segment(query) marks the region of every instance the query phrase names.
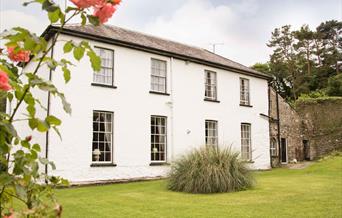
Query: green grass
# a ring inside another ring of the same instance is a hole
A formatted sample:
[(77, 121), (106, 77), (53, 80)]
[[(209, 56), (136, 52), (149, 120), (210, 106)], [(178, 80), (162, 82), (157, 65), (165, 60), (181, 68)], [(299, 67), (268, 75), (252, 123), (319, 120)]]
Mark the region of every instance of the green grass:
[(328, 158), (323, 161), (316, 163), (305, 169), (300, 170), (278, 169), (262, 172), (256, 172), (257, 185), (253, 189), (234, 193), (214, 194), (190, 194), (173, 192), (166, 189), (167, 184), (165, 180), (87, 187), (57, 190), (57, 196), (63, 206), (63, 217), (146, 217), (150, 218), (175, 217), (271, 217), (342, 217), (342, 156)]

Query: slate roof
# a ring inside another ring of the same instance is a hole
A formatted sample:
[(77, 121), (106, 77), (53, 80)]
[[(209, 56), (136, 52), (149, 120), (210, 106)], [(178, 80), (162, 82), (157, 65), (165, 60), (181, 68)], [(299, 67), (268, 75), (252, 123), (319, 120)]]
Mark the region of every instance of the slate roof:
[[(109, 42), (113, 44), (117, 44), (121, 45), (149, 51), (171, 56), (185, 60), (192, 61), (206, 65), (216, 67), (250, 75), (266, 79), (270, 79), (270, 76), (252, 69), (236, 62), (211, 52), (205, 49), (169, 40), (139, 32), (130, 30), (115, 26), (109, 25), (94, 26), (90, 25), (81, 26), (80, 24), (71, 24), (64, 27), (63, 33), (81, 37), (89, 38), (96, 40)], [(49, 30), (59, 28), (56, 26), (49, 26), (45, 33), (49, 32)]]

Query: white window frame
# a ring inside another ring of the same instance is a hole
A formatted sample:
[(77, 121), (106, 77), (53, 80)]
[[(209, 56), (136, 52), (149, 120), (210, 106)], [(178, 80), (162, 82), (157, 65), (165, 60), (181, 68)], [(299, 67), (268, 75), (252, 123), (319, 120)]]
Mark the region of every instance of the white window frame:
[(249, 123), (241, 123), (241, 159), (247, 161), (252, 161), (252, 140), (251, 133), (252, 135), (251, 128), (251, 124)]
[(163, 93), (167, 93), (167, 61), (151, 58), (151, 78), (150, 89), (152, 92)]
[[(99, 47), (95, 46), (94, 49), (98, 56), (99, 55), (101, 59), (101, 70), (98, 72), (93, 72), (93, 84), (98, 84), (110, 86), (114, 86), (114, 50), (106, 48)], [(102, 51), (109, 52), (110, 52), (111, 56), (110, 58), (106, 58), (100, 55)], [(105, 80), (109, 77), (109, 81), (100, 81), (99, 77), (100, 78), (104, 78)], [(105, 70), (110, 70), (110, 76), (108, 75), (106, 75)], [(108, 60), (111, 66), (105, 66), (105, 64)]]
[[(167, 117), (165, 116), (155, 115), (151, 115), (150, 120), (150, 129), (151, 129), (150, 133), (151, 137), (151, 141), (150, 152), (151, 152), (150, 161), (154, 163), (165, 163), (167, 160)], [(164, 120), (164, 125), (161, 124), (161, 120)], [(158, 129), (159, 133), (156, 133)], [(159, 139), (161, 138), (165, 139), (163, 140)], [(164, 159), (160, 158), (164, 156)], [(153, 119), (155, 120), (153, 123)], [(164, 132), (162, 131), (164, 128)], [(160, 120), (160, 123), (156, 123), (159, 122)], [(154, 123), (154, 125), (151, 124)]]
[(205, 120), (205, 142), (206, 146), (218, 146), (218, 121), (216, 120)]
[(243, 78), (240, 77), (240, 105), (245, 105), (249, 106), (250, 104), (250, 83), (249, 79)]
[(210, 100), (217, 100), (217, 73), (213, 71), (205, 70), (205, 99)]
[[(113, 131), (113, 127), (114, 113), (109, 111), (94, 110), (93, 113), (93, 119), (92, 121), (93, 125), (93, 129), (92, 134), (93, 132), (92, 143), (92, 163), (98, 164), (109, 163), (113, 163)], [(110, 142), (108, 143), (110, 143), (109, 149), (110, 148), (109, 154), (110, 152), (110, 160), (106, 160), (106, 155), (104, 155), (104, 160), (102, 161), (98, 161), (94, 160), (94, 156), (93, 151), (96, 149), (100, 149), (101, 153), (103, 152), (108, 153), (107, 149), (106, 148), (106, 143)], [(95, 113), (99, 114), (99, 116), (104, 115), (105, 119), (104, 121), (99, 120), (95, 118)], [(107, 115), (110, 115), (110, 122), (106, 121)], [(102, 139), (105, 141), (101, 141), (101, 139), (100, 134), (104, 134)], [(101, 150), (100, 143), (103, 143), (103, 150)], [(97, 129), (95, 131), (95, 125), (97, 125)], [(102, 124), (105, 126), (101, 127), (101, 125)], [(106, 130), (107, 127), (110, 130)], [(106, 135), (110, 135), (107, 138)], [(108, 125), (109, 122), (110, 125)], [(106, 126), (107, 123), (108, 126)], [(103, 129), (105, 130), (100, 130)], [(94, 145), (95, 142), (95, 147)]]

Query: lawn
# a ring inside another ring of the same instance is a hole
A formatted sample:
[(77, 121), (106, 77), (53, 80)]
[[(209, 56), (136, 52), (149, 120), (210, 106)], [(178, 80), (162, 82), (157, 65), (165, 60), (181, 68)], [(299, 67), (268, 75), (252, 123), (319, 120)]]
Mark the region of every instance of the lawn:
[(133, 217), (137, 218), (144, 217), (152, 218), (173, 217), (267, 217), (342, 217), (342, 156), (337, 156), (316, 163), (305, 169), (298, 170), (278, 169), (262, 172), (256, 172), (257, 185), (254, 189), (235, 193), (213, 194), (189, 194), (172, 192), (167, 190), (165, 180), (87, 187), (57, 190), (57, 195), (64, 208), (64, 217)]

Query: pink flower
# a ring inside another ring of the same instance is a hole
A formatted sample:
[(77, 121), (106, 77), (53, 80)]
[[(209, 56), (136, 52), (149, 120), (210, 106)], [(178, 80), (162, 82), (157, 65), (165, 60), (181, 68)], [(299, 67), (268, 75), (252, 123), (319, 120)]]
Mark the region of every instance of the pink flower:
[(106, 0), (69, 0), (73, 3), (79, 8), (84, 9), (84, 8), (88, 8), (92, 6), (96, 7), (100, 7), (104, 5), (106, 2)]
[(96, 8), (93, 15), (99, 18), (100, 23), (102, 23), (102, 24), (108, 21), (109, 18), (112, 17), (112, 16), (116, 10), (116, 9), (113, 4), (109, 3), (106, 3), (106, 4), (99, 8)]
[(0, 90), (7, 91), (11, 90), (12, 88), (10, 84), (8, 82), (8, 75), (4, 72), (0, 70)]
[(30, 59), (30, 51), (22, 50), (20, 50), (16, 52), (14, 47), (7, 47), (8, 55), (8, 56), (12, 61), (23, 62), (28, 62)]

